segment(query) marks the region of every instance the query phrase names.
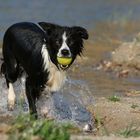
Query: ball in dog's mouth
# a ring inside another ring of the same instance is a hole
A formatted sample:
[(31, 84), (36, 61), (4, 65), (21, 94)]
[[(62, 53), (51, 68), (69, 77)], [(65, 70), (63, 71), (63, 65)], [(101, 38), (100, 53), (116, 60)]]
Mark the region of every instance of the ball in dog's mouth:
[(60, 66), (62, 69), (66, 69), (72, 61), (72, 58), (70, 57), (57, 57), (57, 60), (60, 65)]

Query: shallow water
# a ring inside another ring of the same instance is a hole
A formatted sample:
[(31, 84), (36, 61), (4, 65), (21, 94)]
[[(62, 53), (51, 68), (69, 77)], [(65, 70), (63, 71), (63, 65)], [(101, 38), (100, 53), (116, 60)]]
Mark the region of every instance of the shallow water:
[(59, 2), (56, 0), (51, 1), (49, 0), (40, 0), (42, 1), (34, 0), (29, 0), (31, 1), (23, 0), (9, 0), (3, 1), (5, 0), (0, 0), (0, 39), (1, 41), (4, 33), (4, 32), (11, 24), (22, 21), (32, 21), (36, 22), (41, 21), (45, 21), (52, 22), (64, 25), (80, 25), (85, 27), (89, 29), (90, 30), (94, 30), (95, 26), (100, 22), (104, 22), (108, 21), (110, 22), (124, 24), (129, 21), (139, 21), (140, 19), (140, 7), (139, 9), (140, 1), (138, 0), (133, 1), (123, 0), (107, 0), (109, 1), (101, 0), (72, 0), (68, 1), (64, 0), (60, 0)]
[[(50, 118), (60, 122), (62, 121), (64, 122), (68, 122), (73, 123), (82, 129), (85, 125), (90, 124), (93, 128), (93, 124), (94, 120), (92, 115), (86, 108), (87, 103), (89, 103), (89, 100), (93, 105), (93, 100), (91, 100), (88, 95), (87, 97), (89, 98), (85, 99), (81, 96), (84, 95), (80, 90), (82, 90), (83, 93), (87, 90), (84, 88), (77, 91), (77, 89), (73, 90), (68, 89), (75, 83), (71, 84), (71, 80), (67, 80), (66, 83), (66, 87), (68, 88), (63, 88), (61, 91), (50, 94), (47, 92), (43, 92), (39, 99), (38, 99), (36, 103), (38, 115), (39, 118)], [(7, 98), (8, 92), (7, 87), (5, 81), (3, 77), (0, 77), (0, 96), (1, 100), (0, 105), (0, 119), (2, 116), (6, 116), (10, 117), (29, 113), (29, 111), (27, 99), (25, 95), (25, 78), (19, 79), (17, 82), (13, 84), (15, 93), (16, 95), (16, 102), (15, 107), (13, 111), (8, 111), (7, 104)], [(77, 84), (79, 83), (78, 81)]]

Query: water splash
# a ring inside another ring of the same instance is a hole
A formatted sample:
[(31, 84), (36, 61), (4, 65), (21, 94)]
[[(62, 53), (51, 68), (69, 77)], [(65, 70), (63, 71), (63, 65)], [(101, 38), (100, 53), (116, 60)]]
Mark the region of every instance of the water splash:
[[(43, 92), (36, 104), (39, 117), (42, 118), (52, 118), (58, 121), (67, 122), (73, 123), (82, 128), (86, 125), (89, 124), (93, 126), (93, 117), (91, 113), (86, 109), (86, 106), (92, 102), (94, 101), (92, 99), (91, 101), (90, 91), (88, 87), (84, 81), (73, 80), (73, 79), (68, 78), (64, 87), (60, 92), (51, 93)], [(25, 78), (23, 77), (24, 78), (18, 80), (17, 82), (13, 84), (15, 90), (16, 96), (16, 105), (14, 111), (8, 111), (7, 108), (7, 93), (8, 95), (5, 79), (1, 77), (0, 84), (0, 92), (1, 92), (0, 96), (1, 100), (0, 105), (0, 111), (1, 115), (7, 115), (7, 114), (12, 116), (14, 115), (18, 115), (22, 113), (29, 113), (28, 110), (28, 105), (27, 100), (25, 94)]]

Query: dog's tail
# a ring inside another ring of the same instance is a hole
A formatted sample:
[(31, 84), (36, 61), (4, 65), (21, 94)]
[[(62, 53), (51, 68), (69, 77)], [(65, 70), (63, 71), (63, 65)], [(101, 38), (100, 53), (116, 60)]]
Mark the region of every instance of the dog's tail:
[(1, 57), (1, 59), (3, 62), (1, 66), (0, 73), (0, 75), (5, 74), (6, 70), (6, 67), (3, 59)]

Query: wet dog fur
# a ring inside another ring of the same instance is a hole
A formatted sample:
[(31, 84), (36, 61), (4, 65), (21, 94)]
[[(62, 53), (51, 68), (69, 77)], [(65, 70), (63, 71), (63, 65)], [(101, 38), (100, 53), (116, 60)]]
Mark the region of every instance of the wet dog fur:
[[(71, 27), (62, 26), (50, 23), (43, 22), (39, 22), (38, 24), (27, 22), (20, 22), (22, 23), (17, 23), (8, 28), (4, 36), (2, 52), (3, 56), (3, 63), (1, 67), (1, 71), (5, 77), (8, 89), (8, 106), (9, 110), (13, 110), (15, 102), (16, 97), (14, 91), (13, 84), (21, 75), (23, 70), (26, 74), (26, 84), (25, 82), (26, 95), (28, 100), (30, 112), (33, 115), (37, 118), (36, 101), (39, 97), (42, 91), (47, 90), (51, 92), (57, 91), (61, 88), (65, 81), (65, 72), (71, 65), (74, 61), (77, 55), (81, 55), (83, 48), (83, 40), (88, 39), (88, 35), (87, 30), (82, 27), (77, 26)], [(71, 57), (72, 59), (70, 64), (66, 66), (59, 64), (56, 57)]]

